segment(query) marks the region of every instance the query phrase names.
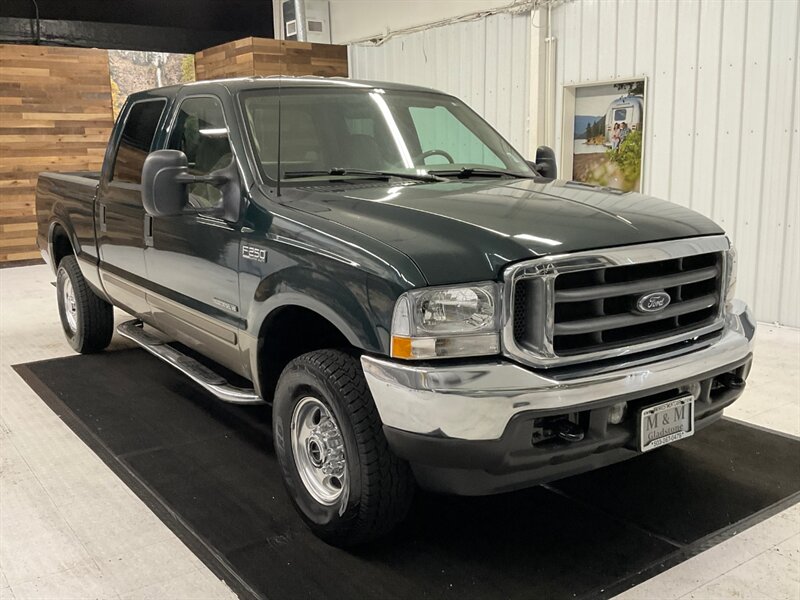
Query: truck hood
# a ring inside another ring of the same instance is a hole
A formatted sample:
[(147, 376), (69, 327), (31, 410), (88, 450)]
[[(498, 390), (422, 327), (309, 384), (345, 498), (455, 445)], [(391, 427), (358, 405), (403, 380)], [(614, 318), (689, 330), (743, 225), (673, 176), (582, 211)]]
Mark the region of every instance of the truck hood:
[(294, 208), (313, 213), (382, 241), (411, 257), (431, 285), (497, 279), (504, 266), (516, 261), (553, 254), (724, 233), (714, 222), (682, 206), (635, 193), (625, 193), (568, 182), (514, 179), (510, 180), (485, 180), (382, 186), (343, 184), (295, 189), (291, 203)]

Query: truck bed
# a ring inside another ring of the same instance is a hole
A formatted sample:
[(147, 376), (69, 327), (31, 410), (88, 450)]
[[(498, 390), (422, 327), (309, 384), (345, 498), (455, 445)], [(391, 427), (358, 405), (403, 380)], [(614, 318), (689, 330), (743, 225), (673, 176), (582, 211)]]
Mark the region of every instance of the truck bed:
[[(94, 238), (94, 202), (100, 179), (100, 172), (89, 171), (63, 173), (55, 172), (44, 172), (39, 175), (36, 189), (37, 243), (40, 249), (47, 253), (50, 228), (59, 225), (70, 234), (71, 240), (78, 256), (85, 255), (96, 257)], [(51, 258), (47, 256), (48, 263)]]
[(100, 171), (75, 171), (71, 172), (41, 172), (38, 177), (40, 181), (43, 178), (76, 183), (85, 185), (91, 183), (96, 186), (99, 182), (101, 175)]

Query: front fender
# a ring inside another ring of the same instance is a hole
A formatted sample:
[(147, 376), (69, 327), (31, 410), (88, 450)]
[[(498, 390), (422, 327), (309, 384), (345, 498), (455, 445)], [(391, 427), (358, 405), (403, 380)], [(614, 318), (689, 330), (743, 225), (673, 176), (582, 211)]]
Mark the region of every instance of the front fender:
[(261, 281), (256, 289), (247, 311), (247, 329), (240, 338), (241, 350), (255, 381), (259, 372), (259, 341), (263, 327), (276, 312), (286, 307), (297, 307), (309, 310), (330, 322), (346, 339), (350, 345), (369, 353), (388, 355), (389, 342), (389, 328), (394, 301), (401, 292), (386, 281), (375, 280), (363, 272), (353, 269), (343, 270), (333, 274), (298, 265), (277, 272)]
[(247, 316), (248, 333), (257, 338), (263, 322), (275, 311), (283, 307), (294, 306), (308, 309), (323, 317), (334, 325), (353, 346), (372, 352), (380, 352), (385, 345), (385, 340), (381, 340), (375, 326), (377, 320), (384, 317), (373, 312), (367, 298), (366, 277), (362, 274), (353, 274), (349, 277), (338, 277), (300, 266), (282, 270), (263, 280), (257, 288)]
[[(292, 212), (291, 217), (272, 212), (262, 214), (259, 204), (253, 204), (249, 216), (254, 227), (243, 237), (242, 257), (239, 262), (239, 289), (242, 314), (247, 322), (241, 337), (241, 347), (254, 374), (258, 372), (258, 344), (263, 325), (270, 316), (283, 307), (299, 307), (313, 312), (331, 323), (353, 347), (375, 354), (388, 354), (391, 314), (397, 297), (408, 288), (424, 285), (425, 281), (414, 262), (405, 255), (385, 243), (331, 222), (315, 214), (299, 212), (282, 205), (272, 205), (274, 210)], [(261, 251), (252, 256), (252, 249)]]

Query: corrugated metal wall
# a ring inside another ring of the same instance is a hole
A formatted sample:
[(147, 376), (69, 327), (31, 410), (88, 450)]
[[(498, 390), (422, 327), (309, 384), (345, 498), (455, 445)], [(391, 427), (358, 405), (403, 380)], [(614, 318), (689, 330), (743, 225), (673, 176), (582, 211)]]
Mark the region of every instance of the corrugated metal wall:
[(486, 119), (519, 150), (528, 152), (527, 136), (530, 26), (530, 15), (497, 14), (484, 19), (435, 28), (391, 39), (381, 46), (351, 45), (349, 49), (350, 72), (352, 78), (381, 80), (421, 85), (441, 90), (461, 98)]
[[(739, 251), (738, 295), (751, 303), (759, 320), (800, 327), (800, 76), (798, 72), (798, 38), (800, 34), (800, 3), (793, 0), (660, 1), (644, 0), (567, 0), (552, 9), (553, 33), (556, 40), (556, 152), (560, 156), (563, 85), (642, 76), (648, 77), (645, 134), (644, 192), (691, 207), (715, 219), (729, 232)], [(528, 120), (530, 32), (527, 16), (496, 15), (480, 21), (452, 25), (394, 38), (381, 47), (354, 46), (350, 48), (351, 76), (416, 83), (442, 89), (465, 99), (527, 155), (535, 144), (527, 139)]]
[(561, 124), (562, 86), (599, 80), (648, 76), (645, 134), (644, 192), (690, 207), (713, 218), (727, 230), (738, 249), (739, 271), (737, 293), (754, 307), (758, 320), (800, 326), (800, 254), (798, 208), (800, 204), (800, 165), (798, 49), (800, 26), (800, 2), (780, 0), (676, 1), (622, 0), (578, 0), (563, 4), (553, 10), (553, 34), (557, 39), (557, 123)]

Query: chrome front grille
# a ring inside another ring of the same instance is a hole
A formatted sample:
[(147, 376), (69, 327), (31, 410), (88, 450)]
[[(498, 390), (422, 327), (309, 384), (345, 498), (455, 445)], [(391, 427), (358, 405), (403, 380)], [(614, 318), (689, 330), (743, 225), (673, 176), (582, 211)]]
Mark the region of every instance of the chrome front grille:
[[(506, 271), (507, 311), (504, 341), (506, 353), (524, 362), (537, 366), (557, 366), (654, 350), (661, 346), (699, 338), (722, 328), (725, 264), (729, 243), (723, 235), (604, 250), (560, 255), (535, 260), (512, 266)], [(669, 306), (655, 312), (644, 312), (636, 303), (644, 295), (664, 292), (670, 296)]]

